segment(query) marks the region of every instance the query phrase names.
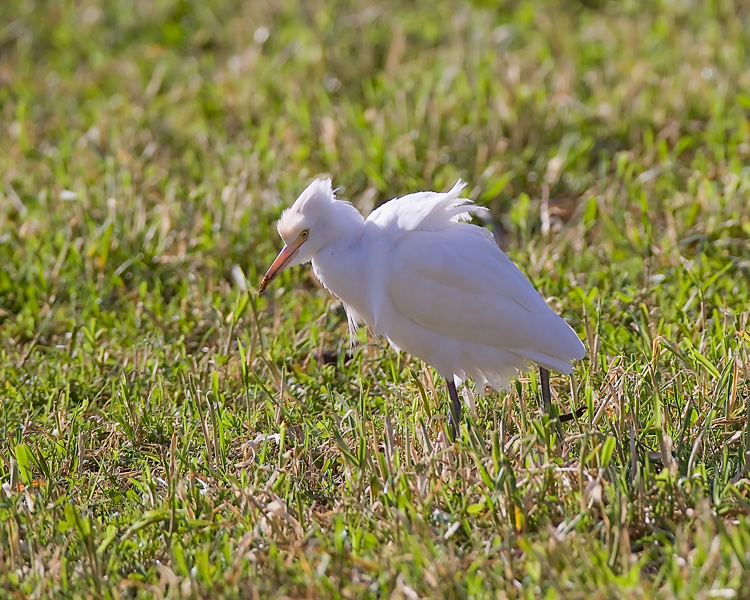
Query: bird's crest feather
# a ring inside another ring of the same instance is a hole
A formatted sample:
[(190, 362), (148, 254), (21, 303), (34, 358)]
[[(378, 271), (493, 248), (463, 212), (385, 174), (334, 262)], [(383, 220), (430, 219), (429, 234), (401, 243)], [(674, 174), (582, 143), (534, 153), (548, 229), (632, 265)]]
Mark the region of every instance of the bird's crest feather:
[(310, 213), (315, 212), (318, 208), (335, 201), (335, 193), (332, 187), (332, 182), (329, 177), (328, 179), (317, 179), (311, 182), (306, 189), (302, 192), (294, 203), (282, 213), (277, 225), (277, 230), (286, 243), (298, 233), (298, 229), (305, 213)]

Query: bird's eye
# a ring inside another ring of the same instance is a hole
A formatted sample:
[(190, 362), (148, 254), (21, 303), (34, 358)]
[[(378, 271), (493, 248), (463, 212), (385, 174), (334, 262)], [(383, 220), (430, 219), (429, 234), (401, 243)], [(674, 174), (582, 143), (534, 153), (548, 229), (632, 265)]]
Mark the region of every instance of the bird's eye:
[(303, 239), (307, 238), (309, 234), (309, 230), (307, 228), (300, 233), (300, 237)]

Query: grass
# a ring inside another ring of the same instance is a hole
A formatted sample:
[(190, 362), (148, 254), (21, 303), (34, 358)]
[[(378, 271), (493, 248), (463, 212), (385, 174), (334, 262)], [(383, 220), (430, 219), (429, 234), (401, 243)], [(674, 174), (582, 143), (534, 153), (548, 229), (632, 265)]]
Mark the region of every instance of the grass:
[[(748, 321), (750, 317), (750, 36), (745, 5), (733, 2), (515, 2), (491, 3), (248, 2), (167, 0), (118, 2), (8, 0), (0, 8), (0, 451), (0, 589), (6, 598), (418, 598), (729, 598), (746, 596), (750, 582)], [(589, 353), (570, 380), (553, 376), (554, 398), (563, 411), (585, 404), (586, 415), (563, 427), (563, 440), (542, 412), (533, 373), (523, 375), (509, 393), (476, 398), (456, 447), (445, 442), (447, 399), (434, 372), (360, 333), (361, 344), (350, 355), (342, 306), (317, 285), (308, 267), (290, 270), (262, 297), (253, 290), (280, 245), (273, 221), (313, 176), (330, 173), (342, 194), (365, 211), (394, 196), (420, 189), (447, 189), (459, 176), (469, 180), (471, 196), (492, 210), (492, 227), (511, 256), (587, 342)]]

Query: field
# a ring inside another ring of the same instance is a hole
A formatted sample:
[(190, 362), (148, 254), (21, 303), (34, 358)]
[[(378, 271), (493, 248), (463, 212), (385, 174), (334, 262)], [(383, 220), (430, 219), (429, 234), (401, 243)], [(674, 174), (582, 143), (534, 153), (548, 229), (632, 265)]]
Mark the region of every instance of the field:
[[(730, 0), (437, 2), (128, 0), (124, 2), (3, 0), (0, 17), (0, 598), (27, 598), (733, 598), (750, 597), (750, 15), (746, 3)], [(444, 383), (435, 372), (361, 330), (351, 349), (343, 307), (318, 284), (308, 266), (288, 270), (261, 296), (256, 286), (282, 244), (273, 225), (282, 211), (316, 175), (331, 175), (340, 194), (366, 213), (388, 199), (421, 189), (446, 190), (461, 176), (472, 198), (492, 211), (487, 224), (510, 256), (586, 342), (588, 353), (571, 378), (553, 374), (553, 400), (561, 414), (584, 405), (584, 416), (559, 428), (542, 410), (535, 370), (520, 375), (507, 393), (470, 394), (460, 442), (448, 443)]]

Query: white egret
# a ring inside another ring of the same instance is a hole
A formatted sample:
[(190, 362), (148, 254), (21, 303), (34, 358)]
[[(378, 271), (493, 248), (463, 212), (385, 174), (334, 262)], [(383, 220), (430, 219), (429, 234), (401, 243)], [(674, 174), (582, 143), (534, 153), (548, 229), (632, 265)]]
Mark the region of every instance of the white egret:
[(548, 369), (572, 374), (572, 361), (585, 357), (585, 347), (570, 325), (550, 309), (529, 281), (496, 244), (490, 230), (466, 222), (472, 213), (488, 210), (461, 196), (466, 184), (460, 181), (447, 193), (418, 192), (384, 203), (365, 219), (351, 203), (335, 199), (330, 179), (313, 181), (279, 219), (277, 229), (285, 244), (261, 281), (260, 292), (285, 268), (311, 261), (315, 275), (325, 287), (343, 302), (352, 333), (363, 322), (375, 333), (384, 336), (396, 350), (404, 350), (431, 365), (445, 378), (451, 402), (450, 419), (454, 440), (461, 415), (461, 404), (456, 389), (456, 381), (472, 377), (482, 389), (486, 384), (499, 391), (521, 369), (534, 362), (541, 367), (544, 404), (549, 404)]

